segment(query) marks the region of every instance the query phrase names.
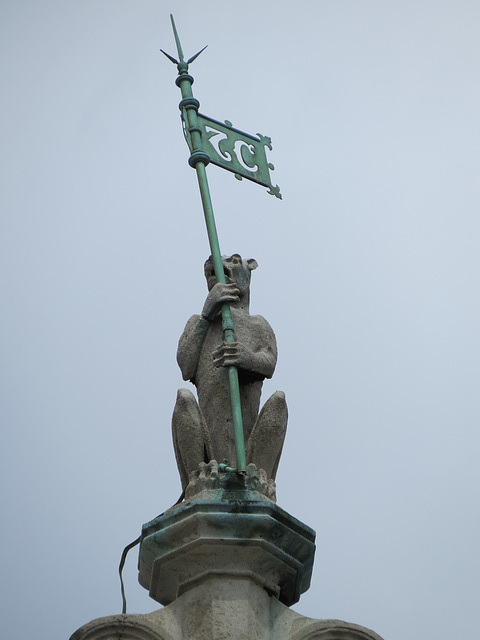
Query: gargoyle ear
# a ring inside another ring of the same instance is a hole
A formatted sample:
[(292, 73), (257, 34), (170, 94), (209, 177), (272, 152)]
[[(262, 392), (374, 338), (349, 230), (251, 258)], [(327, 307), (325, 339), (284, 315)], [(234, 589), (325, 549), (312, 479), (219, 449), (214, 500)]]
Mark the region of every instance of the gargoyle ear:
[(246, 261), (249, 269), (251, 271), (257, 268), (258, 266), (258, 264), (256, 260), (254, 259), (249, 259)]

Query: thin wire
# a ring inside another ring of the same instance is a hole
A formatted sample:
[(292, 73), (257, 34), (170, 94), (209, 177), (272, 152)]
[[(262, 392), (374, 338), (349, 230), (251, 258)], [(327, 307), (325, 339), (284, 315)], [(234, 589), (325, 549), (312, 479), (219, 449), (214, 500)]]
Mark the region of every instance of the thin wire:
[(119, 568), (119, 573), (121, 586), (122, 604), (122, 614), (126, 614), (126, 610), (127, 606), (124, 585), (123, 578), (122, 574), (128, 552), (137, 545), (141, 542), (142, 536), (141, 534), (137, 539), (125, 547), (122, 554), (120, 563)]
[[(126, 546), (123, 550), (119, 566), (119, 574), (121, 587), (122, 603), (122, 614), (126, 614), (127, 605), (124, 585), (123, 576), (122, 575), (128, 552), (142, 541), (142, 533), (138, 538)], [(178, 499), (171, 508), (182, 502), (185, 496), (185, 488)], [(156, 517), (156, 518), (163, 516), (165, 512)]]

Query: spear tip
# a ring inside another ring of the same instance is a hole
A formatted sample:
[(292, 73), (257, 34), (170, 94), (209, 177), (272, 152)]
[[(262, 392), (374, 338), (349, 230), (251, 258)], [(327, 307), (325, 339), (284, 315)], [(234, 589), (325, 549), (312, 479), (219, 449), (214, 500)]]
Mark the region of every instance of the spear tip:
[(184, 62), (184, 56), (180, 41), (174, 20), (173, 15), (174, 14), (170, 14), (170, 17), (174, 34), (179, 59), (180, 63)]

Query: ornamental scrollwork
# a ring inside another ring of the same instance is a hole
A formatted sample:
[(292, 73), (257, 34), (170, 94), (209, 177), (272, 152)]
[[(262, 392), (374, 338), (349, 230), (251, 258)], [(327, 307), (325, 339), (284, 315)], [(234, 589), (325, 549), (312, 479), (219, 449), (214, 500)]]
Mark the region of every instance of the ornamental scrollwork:
[[(223, 123), (210, 118), (198, 113), (197, 118), (198, 128), (201, 132), (203, 150), (209, 157), (211, 163), (233, 172), (237, 179), (245, 178), (267, 187), (268, 193), (282, 199), (279, 185), (274, 186), (271, 181), (270, 171), (274, 170), (274, 165), (267, 160), (266, 149), (272, 150), (271, 138), (258, 133), (254, 136), (234, 128), (231, 122), (227, 120)], [(185, 136), (190, 148), (193, 152), (190, 134), (187, 126), (185, 126), (186, 118), (183, 114)]]

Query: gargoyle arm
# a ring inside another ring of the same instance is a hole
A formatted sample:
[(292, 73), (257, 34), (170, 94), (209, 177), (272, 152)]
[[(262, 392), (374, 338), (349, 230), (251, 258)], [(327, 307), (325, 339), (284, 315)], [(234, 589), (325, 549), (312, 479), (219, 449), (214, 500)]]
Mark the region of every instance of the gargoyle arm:
[(183, 379), (192, 381), (193, 383), (198, 363), (201, 349), (210, 323), (205, 317), (198, 315), (194, 315), (188, 321), (180, 338), (177, 351), (177, 362), (181, 370)]
[(223, 342), (213, 353), (213, 361), (216, 366), (234, 366), (246, 372), (251, 373), (261, 378), (271, 378), (275, 369), (277, 358), (277, 348), (274, 333), (267, 321), (261, 316), (249, 316), (249, 326), (250, 344), (248, 345), (239, 340), (234, 342)]

